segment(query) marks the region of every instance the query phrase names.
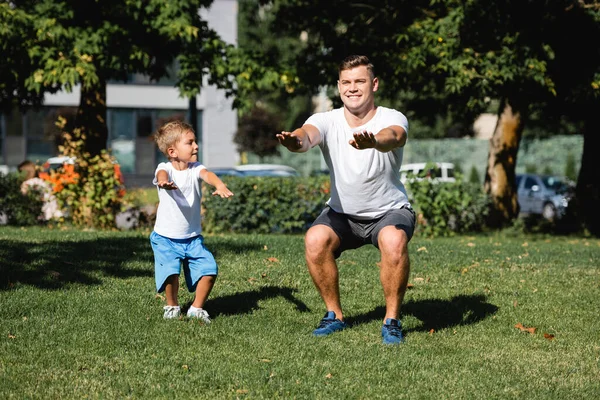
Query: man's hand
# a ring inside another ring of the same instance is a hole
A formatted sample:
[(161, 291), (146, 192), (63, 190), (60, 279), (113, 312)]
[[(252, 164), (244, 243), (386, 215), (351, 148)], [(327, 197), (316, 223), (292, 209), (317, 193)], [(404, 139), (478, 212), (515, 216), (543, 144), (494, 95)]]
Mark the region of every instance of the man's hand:
[(353, 133), (354, 139), (350, 140), (349, 144), (353, 147), (360, 150), (360, 149), (375, 148), (377, 144), (377, 140), (374, 134), (365, 130), (365, 131)]
[(233, 196), (233, 193), (223, 184), (217, 186), (215, 191), (211, 194), (214, 196), (219, 196), (222, 198), (227, 198)]
[(174, 190), (179, 189), (173, 181), (158, 181), (157, 186), (160, 188), (167, 190)]
[(303, 143), (298, 137), (294, 135), (290, 132), (282, 131), (281, 133), (276, 135), (276, 136), (280, 143), (290, 151), (296, 151), (302, 148)]

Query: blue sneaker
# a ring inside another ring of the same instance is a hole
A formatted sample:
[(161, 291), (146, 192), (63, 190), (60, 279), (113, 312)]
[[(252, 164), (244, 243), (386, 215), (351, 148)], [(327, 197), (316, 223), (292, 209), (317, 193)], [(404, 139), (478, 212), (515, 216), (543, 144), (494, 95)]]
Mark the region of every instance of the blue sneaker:
[(397, 319), (387, 318), (382, 328), (383, 344), (387, 344), (392, 345), (399, 344), (404, 342), (404, 338), (402, 332), (402, 327), (400, 321), (396, 320)]
[(325, 336), (335, 332), (345, 329), (348, 325), (344, 322), (336, 318), (335, 312), (331, 311), (327, 311), (321, 320), (318, 327), (313, 331), (313, 336)]

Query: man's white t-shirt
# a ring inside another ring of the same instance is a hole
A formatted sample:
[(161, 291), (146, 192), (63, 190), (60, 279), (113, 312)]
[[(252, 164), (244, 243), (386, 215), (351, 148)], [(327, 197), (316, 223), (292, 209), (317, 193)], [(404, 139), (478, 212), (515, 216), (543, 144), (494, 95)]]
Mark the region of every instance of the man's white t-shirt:
[(368, 219), (377, 218), (392, 209), (398, 209), (409, 203), (404, 185), (400, 182), (400, 168), (403, 156), (403, 147), (385, 153), (374, 149), (355, 149), (349, 144), (354, 132), (368, 131), (375, 134), (382, 129), (394, 125), (401, 126), (408, 134), (408, 122), (406, 117), (399, 111), (379, 106), (373, 118), (362, 126), (351, 128), (346, 121), (343, 108), (311, 115), (305, 123), (314, 126), (319, 130), (321, 137), (320, 148), (330, 171), (331, 187), (331, 197), (327, 203), (335, 212), (346, 214), (358, 219)]
[(173, 239), (182, 239), (191, 238), (200, 235), (202, 231), (201, 224), (201, 184), (200, 171), (207, 167), (197, 162), (189, 163), (187, 169), (179, 171), (175, 169), (171, 163), (159, 163), (152, 184), (157, 185), (156, 173), (160, 170), (166, 170), (170, 179), (178, 188), (174, 190), (168, 190), (157, 187), (158, 191), (159, 201), (154, 229), (157, 234)]

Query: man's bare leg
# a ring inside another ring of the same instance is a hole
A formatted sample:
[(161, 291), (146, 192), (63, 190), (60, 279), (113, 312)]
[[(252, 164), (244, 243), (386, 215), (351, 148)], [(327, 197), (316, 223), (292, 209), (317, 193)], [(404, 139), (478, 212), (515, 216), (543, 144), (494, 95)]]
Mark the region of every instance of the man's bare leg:
[(408, 239), (405, 232), (393, 226), (387, 226), (381, 230), (378, 236), (379, 247), (381, 254), (380, 280), (382, 285), (386, 304), (386, 311), (384, 322), (388, 318), (399, 319), (401, 305), (406, 291), (410, 269), (410, 264), (408, 250)]
[(307, 233), (305, 239), (305, 256), (309, 272), (314, 283), (325, 304), (327, 311), (334, 311), (337, 319), (343, 320), (343, 314), (340, 300), (338, 268), (334, 256), (334, 250), (338, 248), (340, 243), (339, 238), (330, 227), (323, 225), (317, 225), (310, 228)]

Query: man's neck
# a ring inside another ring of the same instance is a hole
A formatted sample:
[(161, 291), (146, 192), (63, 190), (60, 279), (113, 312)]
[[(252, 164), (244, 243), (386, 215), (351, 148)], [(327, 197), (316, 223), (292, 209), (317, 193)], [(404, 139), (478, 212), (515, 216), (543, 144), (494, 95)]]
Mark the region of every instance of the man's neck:
[(372, 107), (365, 110), (354, 112), (350, 111), (348, 108), (344, 107), (344, 115), (347, 122), (349, 126), (353, 128), (361, 126), (365, 124), (371, 120), (376, 113), (377, 108), (374, 104)]

